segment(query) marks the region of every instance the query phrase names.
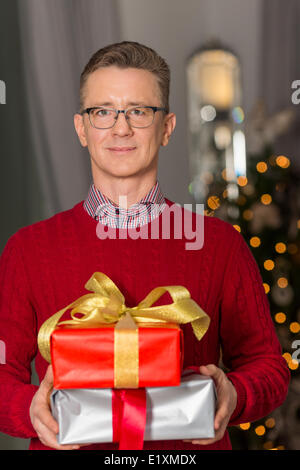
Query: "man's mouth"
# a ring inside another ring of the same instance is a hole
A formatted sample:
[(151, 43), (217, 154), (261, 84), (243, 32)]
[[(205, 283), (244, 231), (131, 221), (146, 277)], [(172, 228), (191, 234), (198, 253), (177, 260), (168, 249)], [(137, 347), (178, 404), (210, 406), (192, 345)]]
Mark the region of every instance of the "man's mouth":
[(128, 147), (130, 146), (124, 147), (119, 146), (115, 146), (113, 147), (109, 147), (108, 150), (115, 153), (128, 153), (136, 149), (136, 147)]

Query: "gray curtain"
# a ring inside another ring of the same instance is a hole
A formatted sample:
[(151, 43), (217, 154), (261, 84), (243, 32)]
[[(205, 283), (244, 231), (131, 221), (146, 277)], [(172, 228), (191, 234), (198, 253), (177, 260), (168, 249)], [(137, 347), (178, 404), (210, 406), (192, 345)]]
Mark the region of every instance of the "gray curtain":
[(73, 124), (73, 115), (78, 109), (79, 79), (81, 71), (92, 53), (107, 44), (119, 39), (116, 5), (114, 1), (100, 0), (19, 0), (20, 32), (21, 37), (23, 66), (28, 107), (27, 111), (36, 162), (43, 191), (43, 208), (47, 216), (71, 207), (85, 197), (91, 179), (89, 158), (86, 150), (81, 149)]
[(291, 84), (293, 80), (300, 79), (300, 4), (299, 0), (264, 0), (263, 6), (262, 37), (262, 64), (261, 69), (262, 73), (261, 82), (265, 99), (270, 113), (275, 112), (291, 103)]
[(21, 227), (41, 218), (43, 213), (41, 201), (41, 189), (34, 155), (34, 151), (29, 134), (28, 115), (25, 103), (26, 90), (24, 82), (24, 71), (21, 64), (21, 44), (19, 27), (18, 6), (16, 0), (1, 2), (0, 20), (0, 79), (4, 81), (6, 86), (6, 104), (0, 104), (0, 233), (0, 250), (1, 252), (8, 238)]
[[(289, 179), (289, 199), (286, 210), (291, 216), (291, 221), (296, 230), (296, 222), (299, 217), (300, 197), (299, 188), (300, 166), (300, 106), (292, 103), (291, 96), (294, 91), (291, 87), (293, 80), (300, 80), (300, 0), (265, 0), (263, 14), (262, 56), (261, 73), (262, 93), (269, 113), (273, 114), (290, 106), (295, 114), (294, 122), (288, 131), (275, 140), (274, 151), (275, 155), (286, 155), (292, 160), (293, 173)], [(289, 450), (299, 450), (300, 425), (299, 421), (300, 399), (299, 401), (300, 381), (299, 374), (291, 374), (291, 382), (287, 399), (282, 406), (275, 410), (273, 416), (276, 421), (276, 426), (268, 438), (275, 442), (277, 438)], [(285, 348), (291, 347), (290, 341), (282, 331), (280, 335), (281, 341)]]
[(264, 0), (263, 5), (261, 68), (261, 77), (260, 81), (261, 85), (261, 94), (266, 105), (268, 114), (273, 114), (288, 107), (292, 108), (295, 114), (294, 122), (288, 132), (278, 138), (275, 144), (275, 153), (289, 156), (292, 160), (295, 167), (300, 172), (300, 157), (299, 153), (300, 143), (300, 105), (293, 104), (291, 100), (292, 90), (291, 85), (294, 80), (300, 80), (300, 4), (299, 0)]
[[(78, 111), (79, 101), (79, 78), (82, 70), (92, 53), (109, 43), (119, 41), (119, 21), (116, 0), (7, 0), (1, 2), (0, 13), (0, 79), (6, 83), (6, 104), (0, 105), (0, 248), (1, 252), (8, 238), (21, 227), (50, 216), (59, 211), (70, 208), (86, 196), (91, 179), (88, 151), (80, 146), (73, 124), (73, 114)], [(0, 433), (0, 449), (27, 449), (29, 441), (10, 437)], [(32, 382), (37, 383), (34, 372)]]

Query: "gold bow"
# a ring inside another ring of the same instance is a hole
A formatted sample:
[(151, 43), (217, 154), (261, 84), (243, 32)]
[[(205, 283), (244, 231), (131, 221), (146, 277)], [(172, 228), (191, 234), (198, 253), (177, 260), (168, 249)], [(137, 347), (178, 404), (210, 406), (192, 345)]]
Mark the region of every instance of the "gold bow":
[[(191, 323), (194, 333), (198, 340), (202, 338), (206, 332), (210, 323), (210, 319), (206, 313), (201, 309), (195, 301), (191, 299), (189, 291), (183, 286), (162, 286), (154, 288), (137, 306), (129, 308), (125, 304), (125, 298), (113, 281), (106, 274), (99, 272), (95, 272), (85, 285), (86, 289), (94, 293), (84, 295), (53, 315), (42, 324), (38, 334), (38, 346), (41, 354), (49, 363), (51, 362), (50, 347), (50, 336), (56, 326), (64, 324), (79, 324), (83, 327), (88, 326), (99, 326), (104, 323), (111, 324), (118, 322), (129, 313), (136, 323), (151, 322), (160, 322), (182, 324)], [(169, 292), (174, 302), (170, 304), (152, 307), (152, 304), (158, 300), (165, 292)], [(72, 307), (70, 314), (72, 319), (58, 323), (63, 314)], [(76, 316), (77, 312), (83, 315), (80, 317)]]

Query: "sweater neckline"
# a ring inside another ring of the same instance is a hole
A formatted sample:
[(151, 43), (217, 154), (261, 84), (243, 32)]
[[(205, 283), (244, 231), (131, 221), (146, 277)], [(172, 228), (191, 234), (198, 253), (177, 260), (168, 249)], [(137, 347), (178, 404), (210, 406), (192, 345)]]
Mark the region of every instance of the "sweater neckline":
[[(107, 225), (103, 224), (100, 222), (96, 220), (90, 215), (87, 212), (84, 208), (84, 200), (82, 200), (73, 207), (73, 209), (78, 217), (85, 219), (85, 220), (89, 225), (95, 229), (95, 235), (96, 233), (96, 226), (99, 224), (103, 226), (103, 227), (107, 227)], [(145, 227), (151, 225), (152, 222), (158, 219), (159, 223), (161, 222), (162, 215), (164, 211), (166, 207), (159, 215), (156, 219), (153, 219), (153, 221), (149, 221), (141, 227)], [(124, 233), (128, 231), (129, 230), (135, 230), (137, 229), (127, 228), (115, 228), (112, 230), (115, 230), (117, 234), (118, 233)], [(169, 207), (175, 203), (165, 197), (165, 201), (168, 206)]]

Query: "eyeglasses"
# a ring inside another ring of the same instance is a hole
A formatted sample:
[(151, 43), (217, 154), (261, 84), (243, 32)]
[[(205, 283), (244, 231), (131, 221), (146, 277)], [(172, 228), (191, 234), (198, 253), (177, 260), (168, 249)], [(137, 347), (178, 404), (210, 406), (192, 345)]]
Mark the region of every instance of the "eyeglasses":
[(136, 107), (131, 107), (127, 109), (123, 110), (119, 110), (110, 108), (102, 107), (91, 107), (84, 110), (80, 113), (83, 115), (86, 113), (88, 114), (90, 122), (93, 127), (97, 129), (105, 129), (112, 128), (115, 124), (118, 118), (119, 114), (123, 113), (127, 121), (131, 127), (140, 128), (145, 128), (149, 127), (153, 123), (155, 114), (158, 111), (164, 111), (166, 114), (167, 112), (166, 108), (161, 107), (147, 106), (142, 107), (138, 106)]

